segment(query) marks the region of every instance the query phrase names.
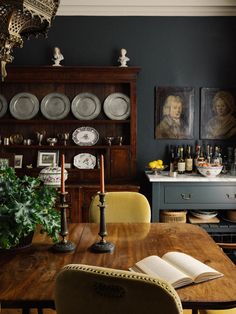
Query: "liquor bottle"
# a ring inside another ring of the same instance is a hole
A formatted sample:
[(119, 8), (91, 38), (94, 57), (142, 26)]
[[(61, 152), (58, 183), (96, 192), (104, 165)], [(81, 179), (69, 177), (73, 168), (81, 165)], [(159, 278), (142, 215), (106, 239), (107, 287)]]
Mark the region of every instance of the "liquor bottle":
[(206, 160), (209, 165), (211, 162), (210, 147), (209, 143), (206, 147)]
[(214, 154), (212, 158), (212, 163), (216, 165), (220, 165), (222, 162), (220, 154), (220, 150), (218, 146), (216, 145), (214, 149)]
[(193, 163), (192, 150), (190, 145), (187, 145), (186, 151), (185, 164), (186, 172), (191, 173), (193, 170)]
[(170, 145), (169, 156), (170, 160), (169, 162), (170, 172), (174, 172), (175, 170), (175, 147), (172, 145)]
[(195, 169), (197, 165), (198, 167), (198, 161), (200, 154), (200, 150), (201, 146), (198, 144), (197, 143), (195, 149), (194, 164)]
[(178, 172), (180, 174), (184, 174), (185, 172), (185, 166), (184, 151), (183, 146), (180, 146), (179, 149), (179, 158), (177, 166)]
[(204, 164), (205, 162), (204, 150), (203, 147), (199, 146), (199, 155), (197, 161), (197, 165), (200, 166)]

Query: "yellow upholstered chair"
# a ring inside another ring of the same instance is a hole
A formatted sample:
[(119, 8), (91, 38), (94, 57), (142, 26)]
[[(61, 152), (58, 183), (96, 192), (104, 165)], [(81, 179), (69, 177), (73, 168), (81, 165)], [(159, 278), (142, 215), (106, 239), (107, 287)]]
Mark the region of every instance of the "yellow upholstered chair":
[[(124, 191), (120, 192), (107, 192), (105, 197), (106, 213), (106, 222), (111, 222), (115, 223), (128, 222), (138, 223), (145, 222), (150, 222), (151, 218), (151, 211), (149, 203), (145, 196), (143, 194), (136, 192), (129, 192)], [(89, 221), (98, 223), (100, 218), (100, 214), (98, 205), (99, 203), (99, 199), (98, 194), (92, 198), (89, 210)]]
[(236, 308), (231, 308), (233, 309), (229, 309), (215, 310), (199, 310), (199, 314), (236, 314)]
[(56, 278), (55, 295), (56, 314), (96, 314), (100, 313), (107, 314), (147, 314), (183, 314), (181, 302), (176, 292), (172, 286), (165, 281), (147, 275), (132, 273), (132, 272), (113, 269), (100, 267), (77, 264), (72, 264), (64, 267)]

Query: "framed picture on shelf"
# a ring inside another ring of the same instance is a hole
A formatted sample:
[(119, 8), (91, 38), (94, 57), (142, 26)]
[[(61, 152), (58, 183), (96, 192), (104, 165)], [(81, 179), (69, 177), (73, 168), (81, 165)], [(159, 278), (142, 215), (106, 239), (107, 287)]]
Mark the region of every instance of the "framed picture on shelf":
[(14, 165), (14, 154), (2, 153), (0, 155), (0, 167), (13, 167)]
[(236, 96), (236, 89), (205, 88), (201, 88), (201, 109), (200, 132), (200, 139), (225, 139), (236, 138), (236, 106), (235, 102)]
[(14, 168), (22, 168), (23, 155), (15, 155), (14, 158)]
[(59, 153), (59, 151), (38, 151), (37, 166), (38, 167), (45, 167), (49, 166), (58, 165)]
[(155, 112), (155, 139), (193, 139), (194, 137), (193, 131), (194, 115), (194, 88), (190, 87), (156, 87)]

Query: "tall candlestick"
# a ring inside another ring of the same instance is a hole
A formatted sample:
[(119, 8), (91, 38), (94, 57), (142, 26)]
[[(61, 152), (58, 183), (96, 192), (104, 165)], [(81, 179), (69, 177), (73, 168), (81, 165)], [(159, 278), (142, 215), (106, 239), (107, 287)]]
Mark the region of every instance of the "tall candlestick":
[(105, 189), (104, 176), (104, 157), (105, 156), (101, 155), (100, 160), (100, 191), (101, 193), (105, 193)]
[(64, 173), (65, 161), (65, 157), (63, 153), (61, 156), (61, 193), (65, 193), (65, 184)]

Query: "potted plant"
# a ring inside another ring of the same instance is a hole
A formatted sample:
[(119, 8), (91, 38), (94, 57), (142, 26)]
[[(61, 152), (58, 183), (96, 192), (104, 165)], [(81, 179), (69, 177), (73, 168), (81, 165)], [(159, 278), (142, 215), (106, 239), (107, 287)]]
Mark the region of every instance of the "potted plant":
[(9, 249), (19, 246), (20, 240), (33, 232), (39, 224), (42, 232), (46, 232), (51, 237), (54, 242), (58, 241), (58, 237), (60, 230), (60, 213), (55, 208), (55, 204), (57, 193), (55, 188), (53, 187), (43, 185), (41, 179), (28, 176), (25, 176), (21, 178), (16, 175), (14, 168), (6, 166), (1, 166), (0, 169), (0, 249)]

